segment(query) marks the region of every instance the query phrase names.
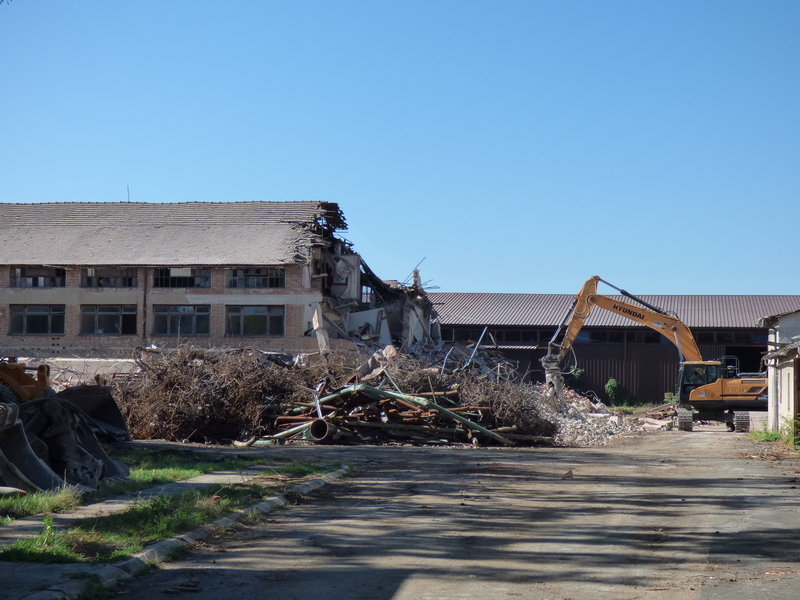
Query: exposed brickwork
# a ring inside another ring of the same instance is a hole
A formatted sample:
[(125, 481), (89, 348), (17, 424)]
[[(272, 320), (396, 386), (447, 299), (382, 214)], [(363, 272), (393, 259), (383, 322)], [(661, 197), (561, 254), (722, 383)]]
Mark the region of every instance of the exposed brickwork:
[[(81, 288), (82, 268), (66, 269), (66, 288), (10, 289), (10, 268), (0, 269), (0, 354), (30, 356), (129, 357), (136, 347), (155, 343), (162, 346), (185, 344), (203, 348), (224, 347), (250, 347), (291, 352), (317, 351), (316, 338), (303, 336), (307, 328), (306, 307), (319, 300), (319, 291), (303, 287), (304, 265), (285, 265), (285, 287), (273, 289), (229, 289), (226, 285), (227, 270), (219, 268), (212, 269), (210, 288), (153, 288), (154, 269), (138, 268), (136, 288)], [(226, 337), (225, 304), (247, 304), (280, 305), (285, 307), (284, 337)], [(152, 335), (153, 306), (160, 304), (202, 304), (205, 295), (210, 305), (210, 335), (156, 337)], [(65, 304), (65, 335), (9, 335), (9, 304), (53, 304)], [(86, 304), (109, 305), (136, 305), (136, 335), (81, 335), (81, 306)], [(344, 340), (332, 340), (335, 348), (350, 349), (353, 345)]]

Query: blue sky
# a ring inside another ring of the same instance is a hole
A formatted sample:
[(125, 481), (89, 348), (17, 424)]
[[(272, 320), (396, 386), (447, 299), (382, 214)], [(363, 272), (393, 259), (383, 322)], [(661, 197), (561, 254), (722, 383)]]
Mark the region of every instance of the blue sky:
[(127, 201), (161, 202), (322, 200), (340, 203), (350, 227), (345, 236), (381, 278), (404, 280), (419, 263), (423, 281), (440, 292), (574, 293), (594, 274), (637, 294), (800, 294), (797, 264), (800, 175), (800, 3), (795, 0), (589, 1), (377, 1), (106, 1), (14, 0), (0, 6), (0, 145), (0, 202)]

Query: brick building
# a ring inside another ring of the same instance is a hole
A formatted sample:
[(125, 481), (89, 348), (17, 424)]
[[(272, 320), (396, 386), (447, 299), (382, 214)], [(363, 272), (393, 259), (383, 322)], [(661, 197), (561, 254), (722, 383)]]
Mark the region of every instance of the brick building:
[(322, 202), (192, 202), (165, 204), (135, 203), (74, 203), (0, 204), (0, 243), (4, 249), (0, 264), (0, 352), (6, 356), (125, 357), (137, 346), (190, 344), (199, 347), (250, 347), (294, 353), (317, 351), (322, 343), (331, 348), (351, 349), (363, 339), (385, 344), (410, 337), (421, 340), (427, 332), (418, 330), (430, 317), (429, 307), (421, 295), (384, 284), (336, 232), (347, 228), (338, 204)]

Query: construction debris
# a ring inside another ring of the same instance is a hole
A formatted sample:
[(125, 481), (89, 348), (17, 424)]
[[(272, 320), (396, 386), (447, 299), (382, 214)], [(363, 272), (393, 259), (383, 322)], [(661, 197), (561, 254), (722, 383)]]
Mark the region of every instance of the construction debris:
[(360, 358), (334, 353), (291, 357), (249, 349), (214, 351), (183, 348), (171, 350), (139, 349), (136, 357), (138, 372), (114, 383), (114, 394), (133, 438), (209, 443), (235, 443), (239, 445), (286, 443), (386, 444), (559, 445), (601, 445), (618, 436), (635, 434), (653, 425), (613, 414), (601, 403), (567, 389), (566, 408), (554, 406), (543, 385), (517, 382), (513, 366), (498, 353), (461, 345), (445, 346), (416, 345), (399, 350), (391, 345)]

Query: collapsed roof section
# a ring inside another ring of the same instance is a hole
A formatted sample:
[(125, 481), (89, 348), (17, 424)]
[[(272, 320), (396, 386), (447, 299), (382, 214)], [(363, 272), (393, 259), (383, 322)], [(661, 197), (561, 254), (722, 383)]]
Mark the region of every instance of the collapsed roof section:
[(314, 308), (314, 329), (322, 350), (326, 350), (325, 334), (331, 337), (349, 339), (358, 345), (378, 344), (382, 346), (392, 344), (401, 346), (422, 342), (435, 343), (440, 337), (431, 333), (433, 306), (423, 289), (416, 271), (412, 284), (408, 286), (380, 279), (347, 242), (335, 238), (323, 248), (317, 244), (311, 249), (312, 257), (309, 267), (311, 283), (322, 293), (324, 300)]

